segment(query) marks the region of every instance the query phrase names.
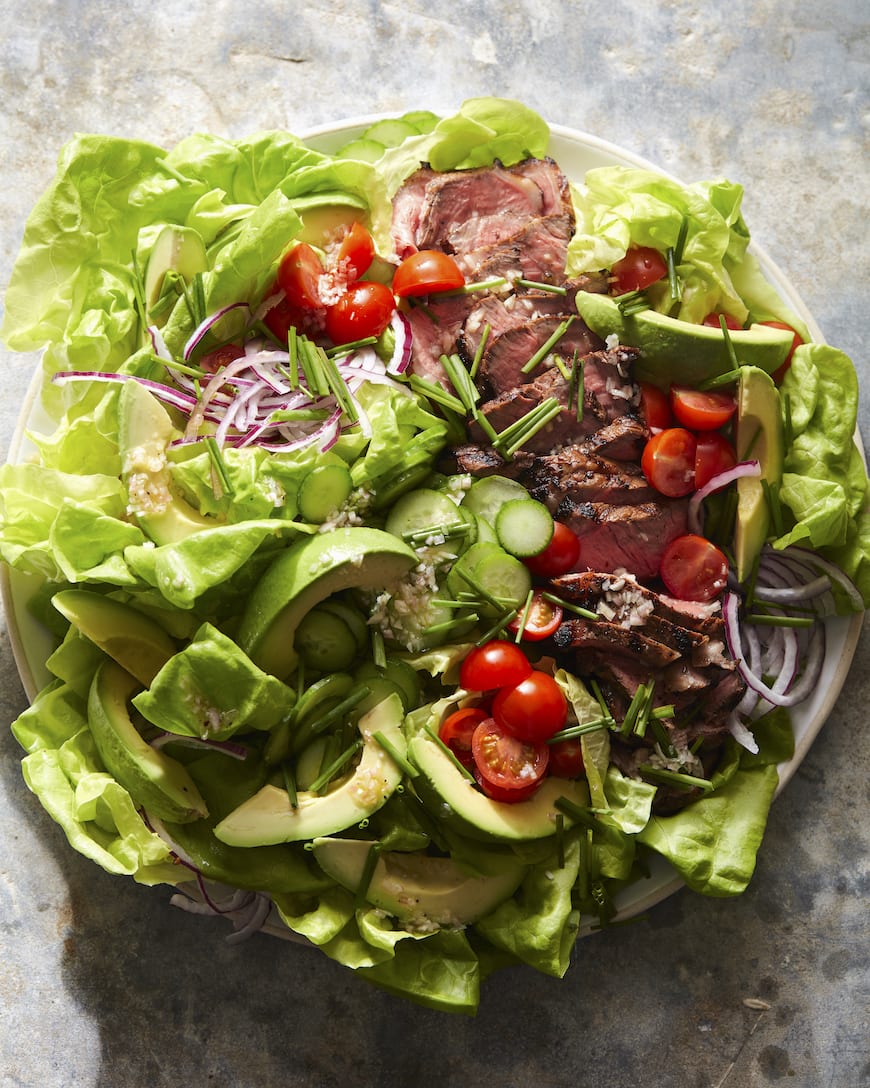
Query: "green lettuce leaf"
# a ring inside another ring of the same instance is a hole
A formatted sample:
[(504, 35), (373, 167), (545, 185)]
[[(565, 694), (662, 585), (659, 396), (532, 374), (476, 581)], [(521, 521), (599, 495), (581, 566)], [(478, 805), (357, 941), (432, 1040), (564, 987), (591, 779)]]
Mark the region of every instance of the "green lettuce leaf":
[(295, 701), (295, 693), (279, 680), (257, 668), (233, 641), (209, 623), (202, 625), (188, 646), (172, 657), (158, 673), (147, 690), (134, 697), (133, 704), (149, 722), (168, 732), (210, 740), (226, 740), (239, 731), (268, 731), (284, 717)]

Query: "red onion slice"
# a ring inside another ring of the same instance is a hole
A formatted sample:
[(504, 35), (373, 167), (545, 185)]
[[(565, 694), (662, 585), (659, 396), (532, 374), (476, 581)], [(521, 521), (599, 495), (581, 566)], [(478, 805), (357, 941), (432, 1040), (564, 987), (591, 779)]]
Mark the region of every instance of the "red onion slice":
[(748, 477), (758, 477), (761, 473), (759, 462), (752, 460), (742, 462), (727, 470), (714, 476), (701, 488), (694, 492), (688, 505), (687, 520), (690, 531), (697, 534), (702, 534), (703, 530), (702, 503), (707, 497), (723, 489), (741, 478)]
[(406, 316), (397, 309), (393, 315), (390, 324), (395, 334), (395, 344), (393, 353), (386, 367), (387, 373), (396, 375), (404, 373), (410, 363), (413, 337), (410, 322)]
[(240, 308), (250, 309), (250, 304), (246, 302), (235, 302), (221, 308), (201, 322), (190, 336), (183, 349), (183, 358), (185, 362), (189, 360), (198, 345), (209, 331), (220, 319), (233, 310)]

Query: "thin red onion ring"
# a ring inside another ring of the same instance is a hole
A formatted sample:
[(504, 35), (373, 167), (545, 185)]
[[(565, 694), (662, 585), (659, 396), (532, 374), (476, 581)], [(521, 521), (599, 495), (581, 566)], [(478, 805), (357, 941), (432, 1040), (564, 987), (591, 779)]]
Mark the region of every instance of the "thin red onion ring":
[(733, 483), (740, 478), (749, 477), (758, 477), (761, 473), (759, 462), (754, 460), (739, 463), (733, 467), (714, 476), (702, 487), (694, 492), (689, 502), (687, 517), (688, 525), (691, 532), (701, 534), (703, 529), (702, 504), (706, 498)]

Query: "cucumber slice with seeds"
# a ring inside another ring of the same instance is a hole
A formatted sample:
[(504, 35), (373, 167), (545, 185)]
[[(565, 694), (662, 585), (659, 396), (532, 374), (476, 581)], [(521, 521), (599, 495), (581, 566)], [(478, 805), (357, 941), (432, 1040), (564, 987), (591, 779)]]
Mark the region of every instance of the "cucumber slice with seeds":
[[(522, 608), (532, 585), (531, 575), (527, 567), (519, 560), (502, 549), (499, 549), (482, 558), (474, 570), (474, 577), (478, 584), (492, 597), (502, 603), (504, 608)], [(485, 602), (480, 609), (482, 615), (493, 618), (497, 617), (498, 611), (490, 604)]]
[(350, 667), (358, 656), (358, 648), (355, 636), (343, 618), (334, 612), (316, 606), (300, 621), (295, 634), (294, 647), (305, 666), (319, 671), (332, 673), (343, 671)]
[(496, 516), (495, 529), (500, 543), (504, 549), (512, 555), (523, 558), (540, 554), (550, 543), (554, 530), (553, 518), (546, 506), (535, 499), (511, 499), (501, 507)]
[(493, 526), (499, 510), (506, 502), (518, 499), (530, 499), (529, 493), (523, 485), (510, 478), (493, 475), (476, 480), (469, 489), (463, 500), (463, 505)]
[[(428, 546), (431, 558), (448, 558), (462, 553), (476, 537), (476, 527), (446, 494), (427, 488), (419, 488), (404, 495), (392, 507), (386, 519), (385, 527), (387, 531), (407, 541), (413, 547)], [(450, 533), (450, 527), (461, 527), (458, 532)]]

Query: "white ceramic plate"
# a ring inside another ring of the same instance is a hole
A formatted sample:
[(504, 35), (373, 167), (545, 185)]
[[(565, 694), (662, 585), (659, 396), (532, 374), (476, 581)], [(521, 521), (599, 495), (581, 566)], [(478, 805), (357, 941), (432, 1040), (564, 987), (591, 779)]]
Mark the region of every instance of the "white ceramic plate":
[[(779, 792), (790, 780), (828, 716), (846, 680), (862, 627), (862, 615), (828, 620), (826, 663), (813, 696), (793, 711), (796, 750), (792, 759), (779, 765)], [(23, 685), (30, 700), (50, 678), (44, 663), (53, 645), (44, 629), (30, 617), (26, 602), (38, 586), (37, 581), (2, 566), (0, 586), (13, 652)], [(599, 138), (559, 126), (551, 126), (550, 155), (559, 163), (570, 179), (580, 182), (588, 169), (617, 164), (643, 168), (663, 173), (657, 166)], [(620, 918), (640, 914), (680, 888), (683, 882), (668, 863), (655, 855), (650, 877), (623, 890), (617, 898)], [(315, 129), (301, 135), (313, 148), (332, 153), (385, 115), (375, 115), (351, 119)], [(51, 430), (51, 424), (40, 413), (39, 396), (40, 379), (38, 373), (30, 386), (10, 448), (9, 458), (12, 462), (28, 456), (26, 430)], [(766, 276), (790, 308), (804, 320), (814, 340), (822, 341), (820, 330), (791, 283), (754, 241), (751, 247)], [(289, 938), (289, 932), (278, 923), (269, 922), (267, 930)]]

